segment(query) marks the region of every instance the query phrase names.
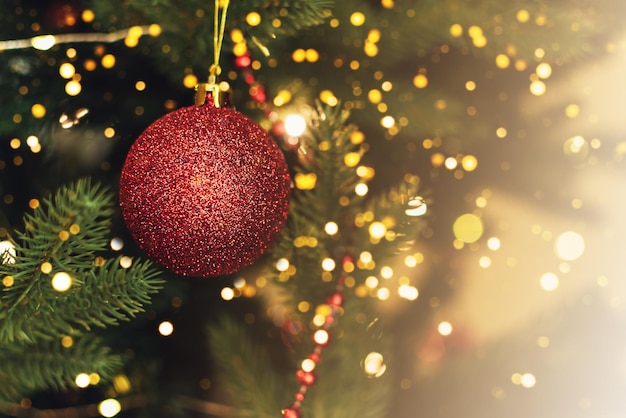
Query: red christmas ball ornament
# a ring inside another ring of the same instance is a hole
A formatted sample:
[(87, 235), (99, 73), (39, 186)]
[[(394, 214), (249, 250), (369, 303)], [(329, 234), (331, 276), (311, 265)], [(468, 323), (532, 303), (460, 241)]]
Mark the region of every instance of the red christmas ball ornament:
[(181, 108), (162, 117), (150, 125), (137, 139), (130, 149), (121, 173), (120, 186), (120, 204), (123, 217), (134, 239), (150, 258), (176, 273), (187, 276), (208, 277), (227, 275), (253, 263), (264, 253), (285, 223), (288, 212), (290, 177), (285, 159), (277, 144), (258, 124), (233, 108), (215, 105), (210, 95), (204, 104)]

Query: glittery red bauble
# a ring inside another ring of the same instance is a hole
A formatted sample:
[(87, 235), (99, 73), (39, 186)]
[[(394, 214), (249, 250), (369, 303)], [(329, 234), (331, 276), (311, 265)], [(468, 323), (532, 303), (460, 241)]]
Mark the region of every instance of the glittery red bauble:
[(278, 146), (258, 124), (239, 112), (229, 107), (216, 107), (210, 99), (205, 105), (185, 107), (167, 114), (154, 122), (142, 133), (131, 147), (122, 170), (120, 182), (120, 204), (125, 222), (138, 245), (156, 262), (181, 275), (204, 277), (227, 275), (251, 264), (261, 256), (281, 229), (287, 219), (290, 179), (287, 164)]

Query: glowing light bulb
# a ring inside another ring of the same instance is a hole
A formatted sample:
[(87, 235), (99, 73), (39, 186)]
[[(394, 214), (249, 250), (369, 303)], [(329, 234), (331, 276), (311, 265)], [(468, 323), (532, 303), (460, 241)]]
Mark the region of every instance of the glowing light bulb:
[(59, 292), (64, 292), (70, 289), (72, 285), (72, 277), (68, 273), (64, 272), (57, 272), (52, 278), (51, 282), (53, 289)]
[(453, 225), (453, 232), (455, 237), (460, 241), (466, 243), (472, 243), (477, 241), (483, 235), (483, 223), (479, 217), (471, 213), (467, 213), (460, 216), (456, 219)]
[(174, 328), (173, 324), (169, 321), (164, 321), (159, 324), (158, 329), (159, 334), (163, 336), (168, 336), (172, 334), (174, 330)]
[(447, 336), (451, 334), (453, 329), (451, 324), (448, 321), (444, 321), (438, 324), (438, 332), (443, 336)]
[(221, 291), (220, 296), (221, 296), (223, 300), (228, 301), (232, 300), (234, 297), (235, 296), (234, 291), (232, 288), (228, 287), (224, 287)]
[(368, 231), (371, 237), (375, 239), (380, 239), (384, 236), (387, 231), (387, 229), (385, 225), (381, 222), (372, 222), (369, 227)]
[(306, 128), (306, 120), (301, 115), (295, 114), (290, 114), (285, 118), (284, 123), (285, 130), (288, 135), (296, 137), (301, 136), (305, 132)]
[(325, 271), (332, 271), (335, 269), (336, 265), (335, 261), (333, 259), (329, 258), (325, 258), (322, 262), (322, 269)]
[(384, 364), (384, 360), (383, 355), (377, 352), (370, 352), (366, 357), (363, 362), (363, 368), (368, 377), (379, 377), (383, 375), (386, 370), (386, 365)]
[(523, 387), (528, 388), (534, 387), (536, 383), (536, 379), (534, 375), (530, 373), (525, 373), (521, 376), (520, 381), (520, 383)]
[(77, 387), (82, 388), (86, 388), (90, 383), (90, 379), (88, 374), (86, 373), (79, 373), (75, 378), (75, 383)]
[(319, 330), (318, 330), (314, 333), (313, 338), (314, 342), (319, 345), (324, 345), (328, 343), (330, 338), (329, 333), (325, 330), (321, 329)]
[(555, 249), (558, 256), (561, 260), (572, 261), (581, 257), (585, 250), (585, 243), (583, 237), (579, 234), (572, 231), (568, 231), (558, 236), (555, 243)]
[(546, 291), (552, 291), (556, 290), (559, 284), (559, 280), (558, 278), (554, 273), (548, 272), (549, 273), (545, 273), (541, 276), (540, 283), (541, 287)]
[(53, 47), (56, 42), (56, 38), (52, 35), (43, 35), (32, 38), (31, 43), (34, 49), (43, 50), (47, 50)]
[(331, 221), (326, 223), (324, 229), (327, 234), (332, 236), (336, 234), (337, 234), (339, 228), (337, 224), (337, 223)]
[(276, 269), (279, 271), (287, 271), (287, 268), (288, 270), (290, 264), (288, 260), (286, 258), (282, 258), (276, 261)]
[(98, 406), (98, 410), (101, 415), (107, 418), (110, 418), (118, 414), (121, 410), (121, 404), (116, 399), (110, 398), (101, 402)]

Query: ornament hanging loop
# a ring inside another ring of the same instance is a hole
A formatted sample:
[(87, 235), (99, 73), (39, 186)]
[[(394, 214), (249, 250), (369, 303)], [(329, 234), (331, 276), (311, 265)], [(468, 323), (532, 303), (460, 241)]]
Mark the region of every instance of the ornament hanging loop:
[[(203, 105), (208, 99), (212, 101), (214, 106), (219, 108), (229, 104), (228, 89), (223, 87), (217, 82), (217, 78), (221, 73), (221, 69), (219, 62), (225, 31), (226, 18), (229, 0), (215, 0), (214, 13), (214, 34), (213, 38), (214, 48), (214, 62), (209, 68), (209, 73), (208, 82), (199, 84), (195, 86), (195, 104), (198, 106)], [(223, 10), (220, 17), (220, 8)]]

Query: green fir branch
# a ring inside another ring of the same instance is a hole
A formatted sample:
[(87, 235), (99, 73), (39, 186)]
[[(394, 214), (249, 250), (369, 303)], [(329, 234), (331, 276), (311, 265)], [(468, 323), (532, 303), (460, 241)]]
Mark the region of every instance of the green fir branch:
[[(16, 253), (13, 263), (0, 264), (0, 276), (4, 277), (4, 288), (0, 298), (0, 343), (32, 342), (39, 338), (53, 338), (59, 335), (77, 335), (81, 330), (88, 330), (93, 326), (113, 325), (141, 311), (141, 306), (149, 301), (148, 295), (157, 291), (160, 283), (150, 262), (139, 262), (127, 269), (122, 269), (118, 260), (106, 260), (97, 254), (107, 249), (113, 198), (110, 192), (98, 185), (92, 185), (89, 180), (80, 180), (57, 191), (53, 197), (44, 199), (43, 204), (24, 217), (25, 231), (17, 234), (18, 239), (13, 241)], [(57, 291), (52, 285), (52, 279), (59, 273), (67, 273), (71, 279), (71, 287), (65, 291)]]
[(89, 333), (78, 338), (73, 339), (71, 347), (64, 347), (58, 339), (50, 340), (40, 340), (33, 344), (24, 342), (0, 345), (0, 383), (0, 399), (13, 400), (32, 392), (43, 389), (60, 390), (72, 387), (75, 377), (80, 373), (95, 373), (103, 380), (110, 380), (122, 364), (121, 357), (110, 352), (109, 348), (102, 345), (102, 341)]
[(286, 404), (290, 398), (286, 388), (280, 382), (277, 375), (271, 365), (272, 361), (264, 346), (254, 343), (242, 325), (228, 318), (223, 318), (221, 322), (210, 326), (209, 331), (209, 341), (211, 354), (219, 372), (220, 378), (230, 402), (245, 411), (241, 416), (252, 416), (262, 418), (274, 417)]

